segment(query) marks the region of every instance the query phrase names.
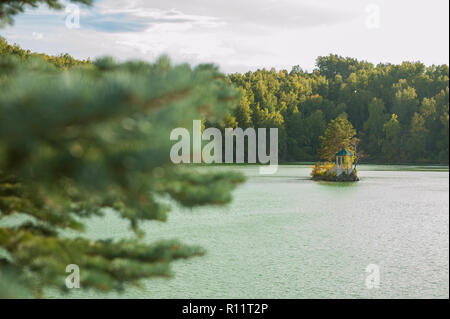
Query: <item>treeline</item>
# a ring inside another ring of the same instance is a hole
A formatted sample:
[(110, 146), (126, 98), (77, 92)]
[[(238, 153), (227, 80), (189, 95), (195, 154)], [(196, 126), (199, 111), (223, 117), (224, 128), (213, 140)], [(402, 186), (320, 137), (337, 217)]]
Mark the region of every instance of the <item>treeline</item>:
[(243, 74), (232, 74), (226, 79), (242, 90), (242, 99), (227, 119), (227, 125), (242, 127), (279, 127), (279, 149), (280, 159), (286, 161), (314, 161), (319, 159), (320, 138), (324, 133), (329, 122), (344, 113), (356, 129), (360, 140), (358, 148), (366, 154), (365, 161), (393, 163), (448, 163), (449, 149), (449, 69), (447, 65), (431, 66), (427, 67), (419, 62), (405, 62), (399, 65), (387, 64), (374, 65), (367, 62), (335, 55), (319, 57), (316, 62), (316, 69), (309, 74), (297, 66), (290, 71), (260, 70)]
[[(291, 71), (260, 70), (243, 74), (236, 73), (227, 76), (226, 81), (240, 89), (242, 94), (239, 104), (231, 109), (226, 117), (224, 126), (245, 128), (252, 127), (279, 127), (279, 155), (281, 161), (315, 161), (320, 159), (319, 152), (321, 139), (329, 123), (341, 115), (345, 115), (357, 131), (357, 136), (360, 141), (358, 147), (365, 155), (364, 161), (384, 163), (449, 163), (449, 65), (434, 65), (427, 67), (421, 62), (405, 62), (399, 65), (387, 64), (374, 65), (368, 62), (332, 55), (319, 57), (316, 62), (316, 69), (310, 73), (304, 71), (298, 66), (293, 67)], [(0, 54), (5, 62), (5, 57), (13, 57), (25, 62), (38, 58), (59, 69), (67, 69), (76, 66), (93, 66), (90, 60), (78, 60), (67, 54), (51, 56), (22, 49), (17, 45), (8, 44), (6, 40), (0, 37)]]
[(20, 60), (22, 62), (27, 62), (33, 59), (38, 58), (58, 68), (65, 69), (79, 65), (84, 65), (91, 64), (90, 59), (84, 60), (78, 60), (74, 58), (67, 53), (58, 55), (59, 56), (53, 56), (41, 53), (37, 53), (22, 49), (19, 45), (15, 44), (9, 44), (4, 38), (0, 36), (0, 55), (4, 59), (8, 57), (13, 57)]

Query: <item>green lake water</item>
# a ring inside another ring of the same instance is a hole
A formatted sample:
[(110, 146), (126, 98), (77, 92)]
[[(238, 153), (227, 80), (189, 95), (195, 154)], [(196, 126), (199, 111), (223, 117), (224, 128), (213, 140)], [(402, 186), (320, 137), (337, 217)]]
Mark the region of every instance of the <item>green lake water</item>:
[[(129, 288), (122, 294), (102, 294), (91, 291), (75, 291), (64, 297), (87, 298), (113, 297), (126, 298), (449, 298), (449, 173), (447, 167), (378, 166), (361, 165), (359, 169), (360, 183), (337, 183), (315, 182), (308, 179), (311, 168), (307, 165), (287, 165), (280, 167), (276, 175), (259, 175), (256, 166), (221, 167), (216, 169), (239, 170), (248, 176), (248, 181), (234, 192), (234, 203), (222, 208), (204, 208), (189, 210), (174, 208), (167, 223), (150, 222), (143, 225), (147, 241), (176, 238), (190, 244), (200, 245), (208, 250), (205, 256), (173, 263), (174, 278), (169, 279), (155, 279), (143, 281), (143, 289)], [(118, 238), (130, 235), (128, 225), (109, 213), (107, 218), (96, 218), (89, 222), (87, 235), (92, 238)], [(368, 290), (365, 283), (367, 274), (365, 270), (368, 264), (377, 264), (380, 270), (380, 287)]]

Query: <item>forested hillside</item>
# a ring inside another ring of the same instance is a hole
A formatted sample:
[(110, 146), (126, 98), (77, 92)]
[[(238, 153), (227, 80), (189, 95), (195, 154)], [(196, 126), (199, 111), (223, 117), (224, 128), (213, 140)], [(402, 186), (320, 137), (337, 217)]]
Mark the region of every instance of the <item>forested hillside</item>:
[(449, 65), (427, 66), (419, 62), (405, 62), (400, 65), (384, 64), (374, 65), (370, 63), (333, 55), (324, 57), (319, 57), (316, 62), (317, 68), (311, 73), (306, 73), (299, 67), (295, 67), (290, 71), (260, 70), (243, 74), (233, 74), (228, 76), (228, 80), (241, 88), (243, 96), (239, 106), (232, 112), (227, 124), (242, 127), (279, 127), (280, 160), (291, 161), (310, 161), (319, 159), (318, 152), (320, 140), (329, 122), (345, 112), (349, 120), (357, 130), (360, 141), (359, 148), (367, 154), (364, 160), (373, 162), (400, 163), (448, 163), (449, 149)]
[[(427, 66), (419, 62), (405, 62), (400, 65), (386, 64), (373, 65), (367, 62), (335, 55), (317, 58), (315, 70), (310, 73), (304, 72), (299, 66), (293, 67), (291, 71), (260, 70), (243, 74), (236, 73), (227, 76), (227, 81), (241, 89), (242, 97), (238, 105), (229, 110), (225, 126), (246, 128), (251, 127), (279, 127), (279, 153), (281, 161), (315, 161), (319, 159), (320, 139), (330, 121), (344, 114), (357, 130), (357, 136), (360, 141), (359, 148), (365, 155), (364, 161), (380, 163), (448, 163), (449, 151), (449, 65)], [(91, 65), (90, 60), (79, 61), (67, 54), (52, 56), (32, 52), (10, 44), (0, 37), (0, 54), (4, 56), (16, 56), (23, 62), (38, 57), (51, 64), (64, 69), (79, 65)]]
[(74, 58), (68, 54), (62, 54), (58, 56), (51, 56), (46, 54), (40, 53), (31, 52), (30, 50), (25, 50), (16, 44), (9, 44), (4, 38), (0, 36), (0, 55), (4, 58), (13, 56), (18, 59), (22, 62), (27, 62), (34, 58), (39, 58), (59, 68), (66, 69), (78, 65), (82, 65), (91, 64), (91, 60), (78, 60)]

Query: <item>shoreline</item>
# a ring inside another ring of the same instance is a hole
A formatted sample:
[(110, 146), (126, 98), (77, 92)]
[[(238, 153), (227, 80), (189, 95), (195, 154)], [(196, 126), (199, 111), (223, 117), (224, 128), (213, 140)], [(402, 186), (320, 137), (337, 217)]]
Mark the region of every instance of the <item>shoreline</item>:
[[(399, 164), (372, 163), (359, 163), (357, 167), (372, 166), (386, 166), (401, 167), (434, 168), (444, 170), (450, 170), (450, 166), (447, 164), (409, 164), (405, 163)], [(249, 163), (213, 163), (209, 164), (203, 163), (189, 163), (187, 164), (178, 164), (180, 165), (202, 167), (218, 167), (223, 166), (227, 167), (240, 166), (246, 166), (250, 167), (255, 166), (264, 166), (269, 164)], [(277, 164), (280, 166), (285, 166), (306, 165), (313, 165), (317, 162), (282, 162)]]

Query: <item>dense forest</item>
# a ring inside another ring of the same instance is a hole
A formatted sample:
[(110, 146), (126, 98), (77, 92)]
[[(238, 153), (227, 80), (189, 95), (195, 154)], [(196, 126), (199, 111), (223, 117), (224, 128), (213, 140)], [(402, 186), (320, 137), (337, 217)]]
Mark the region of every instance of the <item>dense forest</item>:
[(289, 161), (313, 161), (319, 159), (320, 139), (330, 121), (340, 116), (346, 116), (357, 131), (360, 150), (365, 153), (365, 161), (381, 163), (448, 163), (449, 151), (449, 65), (427, 66), (419, 62), (405, 62), (399, 65), (387, 64), (374, 65), (370, 63), (333, 55), (329, 55), (316, 59), (316, 69), (309, 74), (297, 66), (290, 71), (260, 70), (243, 74), (230, 74), (227, 80), (241, 89), (242, 97), (240, 104), (228, 116), (226, 125), (242, 127), (279, 127), (279, 148), (280, 160)]
[[(355, 128), (360, 142), (358, 147), (364, 154), (364, 161), (382, 163), (449, 163), (449, 65), (427, 66), (419, 62), (405, 62), (400, 65), (386, 64), (373, 65), (367, 62), (335, 55), (317, 58), (315, 71), (309, 73), (305, 72), (298, 66), (293, 67), (291, 71), (259, 70), (242, 74), (229, 74), (225, 80), (241, 90), (240, 104), (230, 107), (222, 126), (247, 128), (252, 127), (279, 127), (279, 153), (281, 161), (315, 161), (319, 159), (320, 140), (330, 122), (340, 116), (345, 116)], [(0, 54), (4, 56), (16, 56), (23, 62), (38, 57), (51, 64), (64, 69), (80, 65), (93, 65), (89, 59), (81, 61), (75, 59), (68, 54), (57, 56), (33, 53), (18, 46), (9, 44), (0, 36)]]

